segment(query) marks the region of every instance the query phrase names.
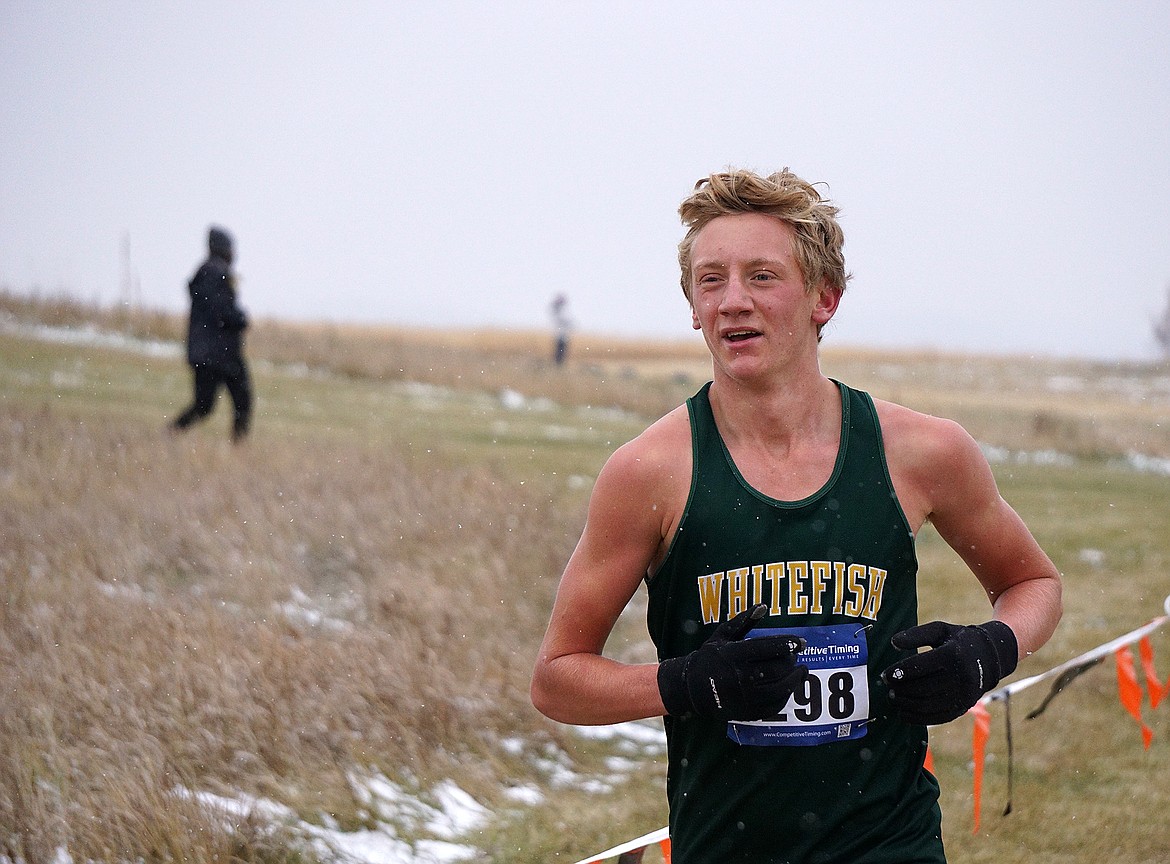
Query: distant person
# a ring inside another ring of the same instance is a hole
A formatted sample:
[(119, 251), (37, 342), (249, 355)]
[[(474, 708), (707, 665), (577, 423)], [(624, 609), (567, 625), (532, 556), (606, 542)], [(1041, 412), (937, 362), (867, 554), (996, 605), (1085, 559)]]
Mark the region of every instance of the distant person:
[[(938, 782), (924, 766), (928, 727), (958, 718), (1050, 638), (1062, 613), (1060, 573), (1004, 498), (978, 445), (958, 424), (884, 401), (824, 376), (819, 368), (819, 337), (837, 309), (847, 282), (837, 210), (811, 185), (787, 170), (766, 177), (744, 170), (702, 179), (678, 210), (687, 231), (678, 249), (683, 292), (713, 359), (713, 381), (612, 454), (596, 480), (582, 534), (562, 576), (532, 680), (532, 701), (546, 716), (567, 724), (610, 724), (664, 715), (672, 859), (678, 864), (901, 864), (944, 863)], [(916, 537), (927, 523), (957, 552), (990, 602), (992, 618), (981, 623), (918, 622)], [(647, 623), (659, 662), (632, 665), (602, 655), (614, 624), (641, 585), (647, 589)]]
[(232, 440), (237, 443), (247, 435), (251, 424), (252, 392), (249, 372), (243, 353), (243, 333), (248, 325), (247, 315), (237, 302), (235, 273), (231, 269), (234, 253), (232, 236), (224, 229), (212, 226), (208, 234), (209, 255), (195, 273), (188, 286), (191, 302), (187, 339), (187, 360), (193, 371), (194, 396), (192, 404), (172, 422), (171, 428), (179, 432), (206, 418), (212, 411), (220, 386), (226, 387), (233, 403)]
[(1166, 306), (1160, 318), (1153, 323), (1155, 339), (1165, 354), (1170, 355), (1170, 288), (1168, 288)]
[(567, 297), (563, 294), (557, 294), (554, 298), (551, 305), (551, 313), (553, 321), (554, 337), (554, 363), (559, 366), (563, 364), (567, 357), (569, 342), (569, 334), (572, 324), (567, 312)]

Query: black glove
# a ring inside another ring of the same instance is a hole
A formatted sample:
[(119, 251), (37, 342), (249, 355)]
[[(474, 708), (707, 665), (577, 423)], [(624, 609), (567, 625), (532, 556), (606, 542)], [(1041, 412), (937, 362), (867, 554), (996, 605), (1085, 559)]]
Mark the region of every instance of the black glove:
[(994, 620), (981, 625), (959, 626), (938, 620), (904, 630), (892, 636), (891, 642), (895, 648), (909, 651), (930, 645), (933, 650), (912, 656), (892, 665), (882, 673), (895, 711), (902, 719), (914, 724), (935, 725), (948, 722), (961, 716), (1002, 679), (1013, 672), (1018, 662), (1018, 643), (1010, 627), (1001, 621)]
[(794, 655), (805, 647), (805, 641), (797, 636), (771, 635), (749, 640), (744, 637), (766, 613), (766, 606), (760, 604), (741, 613), (718, 627), (709, 639), (688, 655), (661, 661), (657, 675), (659, 690), (668, 713), (672, 715), (694, 714), (705, 717), (724, 720), (758, 720), (778, 714), (795, 689), (801, 686), (808, 674), (807, 667), (796, 662)]

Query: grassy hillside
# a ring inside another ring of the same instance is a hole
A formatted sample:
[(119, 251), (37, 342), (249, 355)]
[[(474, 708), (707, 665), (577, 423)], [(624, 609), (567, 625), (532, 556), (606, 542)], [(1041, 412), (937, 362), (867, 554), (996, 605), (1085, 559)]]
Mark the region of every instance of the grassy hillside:
[[(458, 841), (479, 849), (481, 861), (570, 861), (665, 824), (660, 751), (620, 739), (598, 740), (544, 720), (527, 704), (528, 677), (562, 567), (578, 537), (591, 480), (610, 451), (695, 390), (708, 373), (701, 345), (578, 340), (567, 368), (551, 367), (545, 333), (441, 333), (258, 321), (248, 337), (258, 400), (254, 436), (240, 448), (229, 445), (227, 406), (184, 438), (162, 431), (188, 398), (188, 373), (177, 347), (182, 322), (164, 315), (117, 313), (61, 301), (0, 295), (0, 784), (0, 858), (49, 861), (64, 847), (77, 860), (300, 861), (312, 857), (260, 814), (226, 820), (181, 791), (279, 801), (307, 822), (353, 831), (390, 818), (371, 806), (359, 778), (379, 776), (427, 804), (452, 779), (494, 816)], [(1052, 643), (1016, 674), (1034, 674), (1151, 619), (1170, 587), (1170, 477), (1158, 470), (1170, 453), (1170, 367), (839, 351), (825, 349), (825, 371), (886, 398), (959, 419), (990, 449), (1002, 488), (1065, 574), (1067, 616)], [(1022, 718), (1044, 695), (1028, 691), (1014, 707), (1014, 812), (1000, 818), (1006, 779), (1002, 712), (995, 713), (981, 833), (971, 834), (970, 721), (963, 719), (932, 734), (952, 861), (1165, 861), (1170, 705), (1145, 714), (1156, 735), (1149, 752), (1118, 702), (1111, 662), (1085, 675), (1034, 722)], [(952, 552), (928, 530), (921, 539), (923, 616), (969, 619), (986, 614), (979, 590)], [(648, 657), (640, 607), (629, 610), (607, 650), (617, 657)], [(410, 843), (439, 836), (399, 808), (398, 831)], [(1170, 675), (1170, 634), (1154, 635), (1160, 673)]]

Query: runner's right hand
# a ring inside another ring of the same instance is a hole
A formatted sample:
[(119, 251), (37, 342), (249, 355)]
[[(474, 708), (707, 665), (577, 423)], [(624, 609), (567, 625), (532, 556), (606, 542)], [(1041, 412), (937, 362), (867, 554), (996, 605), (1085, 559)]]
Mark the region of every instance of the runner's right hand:
[(796, 661), (796, 654), (806, 646), (802, 638), (786, 635), (770, 635), (752, 639), (744, 638), (766, 613), (766, 607), (760, 604), (742, 612), (718, 627), (709, 639), (690, 654), (661, 661), (657, 675), (659, 690), (668, 714), (675, 716), (695, 715), (722, 720), (759, 720), (779, 714), (795, 689), (802, 686), (809, 673), (806, 666)]

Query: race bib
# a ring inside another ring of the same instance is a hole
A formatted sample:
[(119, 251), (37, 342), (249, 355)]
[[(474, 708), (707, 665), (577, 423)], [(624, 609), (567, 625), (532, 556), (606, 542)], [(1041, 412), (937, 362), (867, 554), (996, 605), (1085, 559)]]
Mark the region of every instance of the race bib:
[(761, 628), (748, 632), (747, 639), (770, 635), (796, 635), (806, 640), (806, 648), (797, 655), (798, 661), (808, 667), (810, 673), (801, 689), (796, 690), (778, 715), (759, 721), (733, 721), (728, 723), (728, 736), (740, 745), (761, 746), (809, 746), (864, 737), (869, 711), (866, 627), (856, 624), (833, 625), (777, 629)]

